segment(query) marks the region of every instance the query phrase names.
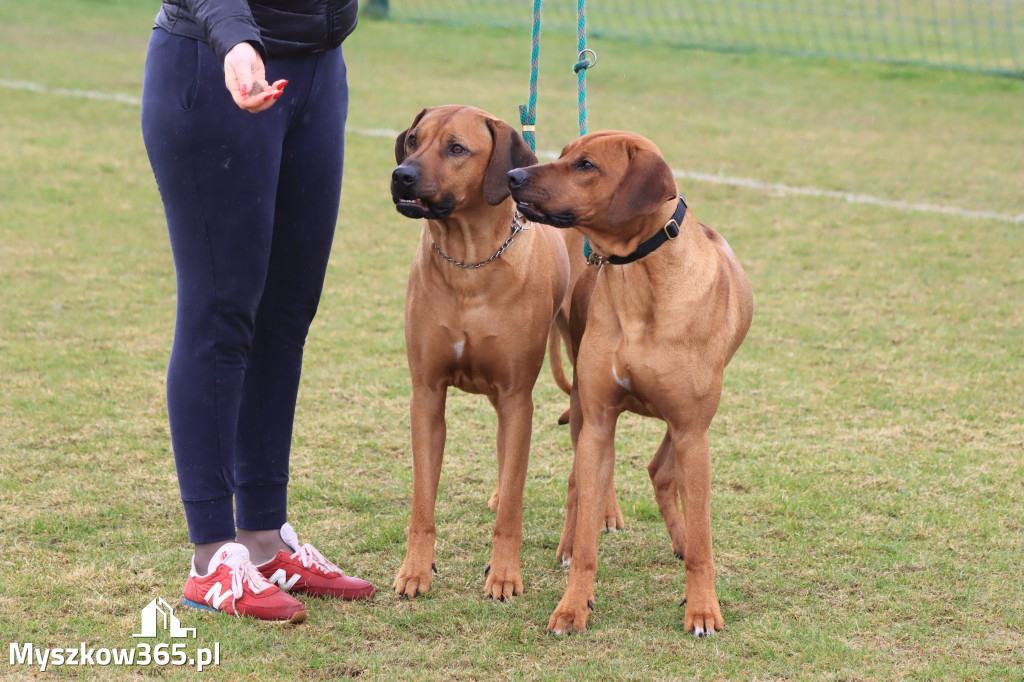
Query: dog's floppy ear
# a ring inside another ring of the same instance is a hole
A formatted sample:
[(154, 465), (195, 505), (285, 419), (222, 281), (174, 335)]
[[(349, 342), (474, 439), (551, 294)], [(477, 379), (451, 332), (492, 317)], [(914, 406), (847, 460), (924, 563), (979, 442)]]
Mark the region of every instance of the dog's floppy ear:
[(492, 135), (493, 145), (490, 160), (484, 174), (482, 189), (485, 200), (491, 205), (497, 205), (510, 196), (507, 173), (512, 170), (536, 164), (537, 158), (517, 131), (504, 121), (497, 119), (486, 119)]
[(617, 226), (644, 215), (654, 212), (661, 204), (677, 195), (677, 187), (671, 169), (660, 155), (652, 151), (644, 149), (633, 149), (625, 174), (613, 194), (609, 208), (609, 220), (612, 226)]
[(399, 134), (396, 139), (395, 144), (395, 153), (396, 163), (400, 164), (406, 159), (405, 146), (407, 134), (417, 125), (428, 110), (426, 107), (417, 114), (409, 128)]

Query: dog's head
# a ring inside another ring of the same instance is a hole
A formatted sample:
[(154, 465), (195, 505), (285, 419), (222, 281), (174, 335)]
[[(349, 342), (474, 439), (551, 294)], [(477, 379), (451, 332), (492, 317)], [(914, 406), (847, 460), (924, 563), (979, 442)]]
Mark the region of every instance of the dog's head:
[(537, 159), (522, 138), (509, 124), (479, 109), (469, 106), (449, 105), (421, 110), (409, 128), (398, 135), (395, 144), (395, 154), (398, 165), (393, 172), (391, 184), (392, 197), (398, 211), (409, 218), (443, 218), (465, 207), (471, 208), (483, 201), (492, 206), (502, 203), (509, 195), (507, 173), (516, 168), (537, 163)]
[(520, 211), (529, 220), (561, 227), (576, 227), (585, 232), (613, 234), (626, 224), (651, 214), (679, 194), (672, 172), (654, 143), (639, 134), (616, 131), (600, 131), (580, 137), (564, 148), (559, 158), (554, 162), (514, 170), (508, 173), (508, 185)]

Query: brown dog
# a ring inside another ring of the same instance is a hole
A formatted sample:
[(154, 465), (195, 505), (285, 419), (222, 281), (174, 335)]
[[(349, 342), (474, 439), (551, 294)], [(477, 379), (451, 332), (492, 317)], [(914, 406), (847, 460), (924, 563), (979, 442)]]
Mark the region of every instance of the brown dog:
[(618, 415), (627, 410), (665, 420), (669, 429), (648, 467), (659, 506), (676, 552), (686, 560), (685, 629), (699, 636), (724, 628), (715, 586), (710, 523), (711, 466), (708, 430), (720, 400), (724, 369), (746, 334), (752, 319), (753, 299), (749, 281), (729, 246), (718, 233), (698, 223), (679, 196), (673, 175), (654, 143), (636, 134), (610, 131), (589, 134), (568, 145), (556, 162), (510, 171), (508, 183), (521, 213), (532, 220), (560, 227), (575, 227), (591, 240), (595, 269), (579, 279), (573, 291), (571, 333), (578, 350), (570, 419), (575, 452), (560, 557), (572, 556), (567, 590), (549, 621), (548, 630), (558, 634), (584, 629), (593, 604), (598, 533), (614, 468), (614, 433)]
[(514, 168), (535, 163), (536, 158), (512, 126), (481, 110), (465, 106), (444, 106), (421, 111), (409, 128), (397, 137), (395, 151), (398, 166), (393, 172), (391, 188), (397, 210), (408, 217), (426, 219), (409, 278), (405, 311), (405, 332), (412, 383), (411, 422), (414, 486), (406, 556), (393, 585), (398, 593), (411, 598), (428, 591), (431, 582), (436, 533), (434, 509), (446, 436), (445, 405), (448, 386), (487, 396), (497, 413), (498, 487), (490, 505), (497, 513), (485, 593), (500, 601), (523, 592), (520, 562), (523, 498), (533, 415), (532, 390), (541, 369), (552, 321), (567, 292), (569, 269), (564, 245), (557, 231), (545, 225), (531, 226), (519, 216), (508, 192), (506, 173)]

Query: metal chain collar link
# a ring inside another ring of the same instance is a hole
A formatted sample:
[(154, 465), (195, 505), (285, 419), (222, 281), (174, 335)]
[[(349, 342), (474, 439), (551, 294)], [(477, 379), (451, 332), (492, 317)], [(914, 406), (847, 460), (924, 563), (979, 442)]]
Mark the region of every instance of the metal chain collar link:
[(529, 226), (525, 226), (519, 221), (523, 218), (517, 210), (513, 217), (511, 225), (512, 233), (506, 240), (496, 253), (486, 260), (472, 264), (463, 263), (452, 258), (439, 247), (436, 243), (432, 242), (432, 245), (438, 254), (450, 263), (458, 267), (466, 269), (473, 269), (482, 267), (492, 262), (501, 256), (511, 245), (516, 237), (520, 232), (532, 230), (532, 222)]

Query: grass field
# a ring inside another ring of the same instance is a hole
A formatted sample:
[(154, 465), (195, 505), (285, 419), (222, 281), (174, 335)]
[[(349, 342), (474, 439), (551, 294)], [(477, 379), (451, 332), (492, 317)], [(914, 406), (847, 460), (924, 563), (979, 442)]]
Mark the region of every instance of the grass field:
[[(590, 129), (627, 128), (654, 138), (673, 167), (725, 179), (680, 183), (696, 216), (726, 235), (754, 283), (754, 327), (727, 372), (724, 398), (712, 431), (714, 482), (712, 523), (726, 631), (701, 641), (682, 633), (683, 570), (669, 546), (644, 468), (664, 432), (658, 423), (629, 416), (620, 420), (616, 480), (628, 528), (602, 537), (596, 610), (586, 634), (558, 640), (543, 631), (567, 578), (554, 559), (571, 456), (567, 431), (554, 424), (567, 402), (544, 371), (538, 384), (523, 547), (526, 594), (505, 605), (482, 598), (493, 518), (485, 506), (495, 480), (494, 419), (485, 399), (452, 393), (447, 447), (438, 506), (438, 575), (429, 596), (407, 603), (387, 589), (403, 557), (411, 487), (407, 377), (402, 329), (402, 296), (419, 229), (393, 211), (388, 192), (394, 140), (374, 130), (402, 130), (422, 106), (471, 102), (511, 121), (526, 98), (529, 38), (523, 33), (365, 22), (346, 44), (352, 92), (345, 186), (338, 232), (321, 309), (309, 336), (292, 459), (291, 519), (301, 533), (352, 573), (374, 580), (381, 592), (368, 604), (309, 601), (310, 621), (289, 630), (178, 609), (183, 625), (198, 628), (188, 650), (220, 644), (221, 664), (203, 673), (214, 679), (378, 679), (1021, 680), (1024, 663), (1024, 233), (1024, 138), (1024, 82), (912, 68), (706, 53), (596, 40), (602, 61), (590, 74)], [(178, 605), (190, 555), (170, 451), (163, 387), (174, 312), (173, 268), (159, 199), (142, 145), (137, 105), (60, 93), (64, 89), (137, 96), (155, 2), (0, 0), (0, 491), (0, 644), (33, 642), (37, 647), (135, 647), (141, 609), (156, 596)], [(542, 54), (538, 146), (555, 152), (575, 135), (574, 37), (551, 38)], [(731, 177), (997, 214), (991, 220), (734, 185)], [(86, 678), (192, 677), (188, 668), (66, 669)], [(4, 661), (0, 677), (31, 676), (33, 668)]]

